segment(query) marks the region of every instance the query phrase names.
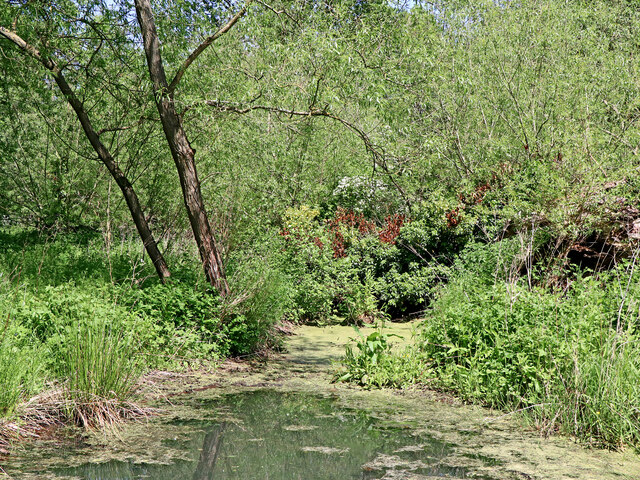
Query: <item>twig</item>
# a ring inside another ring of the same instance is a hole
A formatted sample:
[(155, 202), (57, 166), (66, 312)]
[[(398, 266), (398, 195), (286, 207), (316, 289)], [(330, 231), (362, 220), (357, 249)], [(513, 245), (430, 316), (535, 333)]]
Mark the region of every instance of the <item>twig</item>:
[(206, 48), (212, 44), (215, 40), (223, 35), (232, 28), (235, 23), (247, 12), (248, 7), (252, 2), (254, 0), (248, 0), (244, 7), (239, 11), (224, 25), (213, 34), (206, 38), (188, 57), (182, 65), (181, 65), (167, 89), (167, 94), (171, 96), (187, 69)]

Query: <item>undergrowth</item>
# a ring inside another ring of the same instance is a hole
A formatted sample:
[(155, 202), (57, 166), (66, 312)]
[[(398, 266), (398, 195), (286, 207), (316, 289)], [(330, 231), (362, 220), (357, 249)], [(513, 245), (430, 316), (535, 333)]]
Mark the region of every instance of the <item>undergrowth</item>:
[[(452, 282), (444, 286), (423, 322), (408, 361), (406, 352), (392, 352), (382, 331), (357, 339), (355, 345), (348, 346), (340, 379), (371, 386), (403, 387), (426, 379), (430, 386), (450, 391), (467, 401), (520, 414), (544, 433), (562, 431), (595, 445), (618, 449), (640, 446), (640, 339), (638, 335), (640, 279), (634, 262), (621, 262), (615, 269), (598, 273), (574, 269), (566, 278), (565, 286), (545, 287), (545, 272), (534, 272), (531, 277), (520, 275), (517, 264), (521, 259), (518, 249), (505, 245), (471, 246), (457, 265), (459, 272)], [(416, 362), (427, 375), (416, 377)]]
[(0, 356), (0, 424), (9, 425), (24, 413), (21, 407), (31, 396), (44, 402), (35, 418), (62, 418), (85, 427), (108, 426), (120, 418), (145, 414), (135, 403), (135, 387), (141, 374), (150, 368), (180, 368), (214, 363), (232, 354), (250, 354), (265, 343), (276, 346), (277, 340), (271, 333), (272, 325), (282, 314), (283, 305), (279, 277), (269, 268), (256, 262), (253, 268), (237, 269), (230, 281), (236, 295), (226, 303), (207, 287), (197, 264), (190, 264), (181, 253), (167, 253), (174, 275), (166, 286), (157, 281), (137, 242), (124, 239), (105, 254), (102, 235), (89, 231), (64, 234), (45, 234), (19, 229), (7, 229), (0, 232)]
[(364, 335), (357, 327), (353, 327), (359, 337), (352, 339), (353, 345), (347, 345), (342, 367), (335, 372), (333, 381), (340, 382), (346, 381), (356, 383), (366, 388), (396, 387), (400, 388), (423, 381), (427, 381), (429, 377), (429, 369), (421, 353), (412, 346), (408, 345), (402, 348), (393, 349), (393, 338), (403, 339), (399, 335), (386, 333), (383, 322), (371, 333)]

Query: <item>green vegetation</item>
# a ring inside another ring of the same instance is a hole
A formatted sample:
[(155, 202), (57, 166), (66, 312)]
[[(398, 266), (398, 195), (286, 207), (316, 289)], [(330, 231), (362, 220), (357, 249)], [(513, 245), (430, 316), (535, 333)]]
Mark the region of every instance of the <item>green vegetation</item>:
[(334, 377), (334, 381), (348, 381), (355, 382), (366, 388), (378, 387), (404, 387), (429, 380), (432, 374), (426, 357), (413, 346), (406, 346), (400, 350), (392, 351), (392, 338), (398, 335), (386, 334), (383, 323), (376, 331), (365, 336), (355, 327), (359, 337), (356, 341), (354, 346), (347, 344), (343, 369), (337, 371)]
[[(524, 409), (528, 417), (549, 432), (559, 428), (583, 438), (613, 446), (638, 443), (637, 431), (640, 425), (637, 410), (640, 392), (637, 388), (638, 371), (637, 298), (638, 278), (620, 268), (611, 273), (576, 277), (565, 291), (552, 291), (538, 287), (529, 288), (520, 284), (471, 282), (469, 278), (452, 283), (434, 306), (430, 322), (425, 323), (418, 343), (431, 361), (440, 386), (457, 392), (467, 399), (510, 410)], [(467, 299), (464, 305), (460, 304), (459, 294)]]
[(567, 0), (402, 2), (336, 0), (238, 4), (233, 2), (69, 0), (47, 6), (37, 2), (5, 2), (0, 8), (0, 403), (0, 416), (19, 415), (20, 402), (56, 383), (75, 406), (101, 397), (126, 403), (134, 397), (136, 377), (147, 369), (189, 367), (280, 348), (279, 323), (362, 324), (397, 318), (425, 318), (412, 346), (396, 352), (382, 329), (350, 346), (339, 378), (373, 387), (423, 383), (453, 392), (469, 401), (524, 414), (544, 432), (562, 430), (610, 448), (639, 447), (638, 332), (640, 201), (638, 158), (640, 139), (639, 12), (633, 2)]
[[(103, 237), (91, 232), (58, 234), (54, 237), (14, 228), (2, 231), (3, 251), (0, 255), (0, 264), (4, 273), (0, 309), (4, 320), (0, 344), (1, 381), (0, 408), (2, 417), (12, 418), (16, 412), (16, 406), (38, 393), (50, 382), (58, 383), (62, 389), (62, 397), (51, 400), (61, 409), (58, 413), (81, 425), (107, 424), (110, 416), (127, 415), (132, 412), (126, 408), (135, 397), (136, 384), (141, 373), (151, 368), (173, 368), (216, 361), (229, 355), (250, 353), (272, 338), (270, 316), (263, 311), (260, 317), (245, 314), (249, 300), (241, 307), (228, 307), (224, 313), (219, 297), (198, 285), (197, 271), (182, 270), (183, 278), (164, 285), (149, 277), (153, 272), (144, 262), (136, 245), (127, 241), (107, 258), (103, 249)], [(267, 288), (255, 287), (249, 292), (260, 305), (268, 305), (272, 294)]]

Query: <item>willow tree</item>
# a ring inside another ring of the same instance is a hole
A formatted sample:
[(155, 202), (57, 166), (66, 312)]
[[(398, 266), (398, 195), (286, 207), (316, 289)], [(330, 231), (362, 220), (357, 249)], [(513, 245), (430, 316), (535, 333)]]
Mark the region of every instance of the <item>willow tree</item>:
[[(1, 34), (24, 53), (46, 68), (76, 113), (86, 137), (121, 187), (139, 231), (156, 266), (163, 265), (133, 188), (101, 138), (102, 131), (116, 132), (128, 129), (132, 122), (156, 120), (146, 109), (145, 99), (154, 103), (178, 176), (185, 208), (208, 282), (224, 297), (229, 293), (219, 241), (210, 222), (196, 166), (196, 154), (183, 123), (183, 115), (190, 107), (184, 98), (193, 99), (193, 84), (185, 85), (183, 78), (204, 52), (211, 52), (213, 43), (238, 26), (253, 0), (241, 6), (231, 3), (163, 0), (155, 2), (148, 0), (134, 0), (135, 18), (130, 1), (66, 0), (45, 5), (28, 2), (0, 12)], [(281, 117), (308, 119), (322, 116), (356, 133), (373, 158), (374, 169), (381, 168), (393, 183), (395, 176), (388, 164), (388, 157), (370, 136), (370, 129), (364, 129), (332, 110), (331, 99), (337, 97), (327, 78), (334, 66), (332, 61), (323, 66), (316, 63), (318, 55), (328, 58), (339, 58), (334, 49), (335, 37), (349, 32), (361, 13), (353, 12), (351, 2), (330, 2), (321, 7), (318, 2), (303, 0), (278, 6), (255, 0), (254, 29), (266, 31), (263, 43), (258, 47), (252, 44), (252, 36), (243, 30), (231, 37), (239, 56), (256, 56), (271, 43), (285, 43), (301, 34), (303, 49), (310, 49), (308, 59), (303, 51), (291, 51), (290, 56), (301, 56), (300, 71), (304, 77), (304, 86), (297, 85), (291, 88), (286, 99), (276, 99), (280, 81), (290, 73), (278, 65), (279, 76), (271, 86), (259, 85), (255, 87), (260, 93), (270, 88), (276, 93), (259, 104), (245, 98), (216, 99), (207, 96), (206, 90), (196, 102), (216, 112), (247, 113), (260, 110)], [(136, 87), (122, 86), (141, 98), (133, 103), (126, 123), (95, 128), (89, 113), (106, 106), (98, 100), (103, 94), (117, 99), (110, 82), (119, 82), (117, 70), (102, 70), (96, 76), (96, 64), (114, 61), (139, 82)], [(346, 69), (349, 62), (346, 55), (340, 54), (339, 63)], [(152, 91), (140, 80), (144, 77), (150, 81)], [(142, 52), (146, 61), (146, 73), (142, 72)], [(95, 79), (101, 75), (106, 76), (102, 85)], [(317, 41), (322, 42), (322, 49), (312, 48)], [(266, 16), (275, 21), (265, 27)], [(113, 53), (109, 56), (103, 55), (106, 49)], [(159, 276), (169, 276), (167, 270)], [(161, 14), (154, 17), (154, 9)], [(167, 71), (175, 72), (170, 78)], [(321, 36), (313, 33), (322, 30)]]
[[(121, 191), (139, 235), (161, 281), (166, 281), (170, 276), (170, 271), (153, 235), (134, 187), (101, 137), (105, 133), (127, 128), (123, 126), (108, 127), (100, 130), (95, 127), (81, 92), (83, 86), (80, 82), (84, 73), (88, 84), (89, 66), (99, 55), (105, 44), (120, 47), (125, 38), (113, 25), (117, 23), (117, 17), (102, 19), (96, 15), (97, 2), (90, 2), (83, 7), (72, 2), (61, 2), (62, 6), (53, 3), (48, 6), (25, 4), (23, 8), (4, 6), (0, 13), (0, 37), (14, 45), (21, 53), (37, 62), (47, 71), (74, 112), (85, 136), (101, 162), (106, 168)], [(72, 37), (77, 41), (74, 46), (83, 45), (83, 51), (63, 50), (65, 42), (69, 48), (69, 41)], [(70, 82), (66, 77), (69, 73), (74, 77)], [(65, 14), (60, 13), (66, 9)]]
[(166, 139), (179, 176), (185, 207), (200, 255), (205, 275), (210, 284), (223, 296), (228, 296), (229, 287), (226, 279), (219, 246), (211, 226), (202, 194), (195, 161), (195, 150), (191, 147), (188, 137), (176, 108), (174, 93), (184, 73), (200, 54), (218, 38), (229, 30), (246, 12), (245, 6), (213, 34), (209, 36), (189, 54), (177, 71), (170, 84), (167, 79), (160, 49), (160, 42), (150, 2), (149, 0), (136, 0), (135, 5), (138, 22), (140, 26), (149, 73), (153, 85), (156, 104)]

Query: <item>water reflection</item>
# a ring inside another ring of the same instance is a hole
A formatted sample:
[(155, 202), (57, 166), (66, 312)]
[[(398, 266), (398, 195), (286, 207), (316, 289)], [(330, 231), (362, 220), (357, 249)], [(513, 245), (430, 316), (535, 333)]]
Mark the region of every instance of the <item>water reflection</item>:
[(175, 447), (184, 450), (184, 459), (164, 465), (115, 461), (99, 464), (88, 464), (54, 472), (59, 476), (94, 480), (135, 479), (244, 480), (248, 479), (289, 480), (303, 479), (318, 480), (421, 478), (432, 476), (451, 478), (468, 478), (469, 472), (465, 468), (445, 465), (452, 448), (429, 437), (411, 435), (410, 430), (384, 424), (366, 412), (339, 407), (335, 400), (315, 396), (264, 390), (228, 396), (216, 401), (204, 403), (200, 407), (217, 411), (220, 421), (216, 423), (196, 423), (188, 437), (181, 439), (165, 439)]
[(193, 480), (214, 480), (214, 469), (220, 451), (222, 439), (222, 434), (226, 426), (226, 422), (223, 423), (213, 428), (205, 437), (198, 464), (193, 476)]

